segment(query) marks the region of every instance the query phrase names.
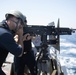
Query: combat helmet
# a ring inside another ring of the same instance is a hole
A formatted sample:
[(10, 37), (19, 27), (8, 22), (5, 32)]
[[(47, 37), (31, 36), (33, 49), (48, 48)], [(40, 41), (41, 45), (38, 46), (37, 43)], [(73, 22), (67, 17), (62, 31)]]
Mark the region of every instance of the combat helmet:
[(25, 15), (23, 15), (23, 18), (24, 28), (27, 24), (27, 20)]
[(25, 22), (23, 20), (23, 14), (19, 11), (15, 10), (11, 10), (11, 11), (5, 14), (6, 19), (10, 16), (8, 15), (12, 15), (16, 17), (17, 18), (21, 19), (23, 21), (21, 22)]

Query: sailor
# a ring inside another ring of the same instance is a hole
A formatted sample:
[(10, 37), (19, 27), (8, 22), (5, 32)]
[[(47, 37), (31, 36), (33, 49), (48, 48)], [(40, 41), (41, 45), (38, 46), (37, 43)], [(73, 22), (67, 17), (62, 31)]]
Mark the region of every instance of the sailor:
[[(7, 75), (3, 72), (2, 67), (3, 63), (4, 63), (9, 52), (18, 57), (21, 57), (23, 53), (23, 39), (22, 41), (23, 37), (23, 25), (22, 27), (23, 23), (23, 19), (22, 21), (23, 14), (19, 11), (15, 11), (13, 10), (5, 14), (5, 20), (1, 23), (0, 24), (0, 75)], [(17, 33), (18, 37), (19, 35), (18, 39), (18, 43), (16, 43), (16, 40), (15, 42), (14, 37)]]
[[(15, 68), (16, 74), (17, 75), (24, 75), (25, 65), (28, 67), (31, 73), (31, 75), (37, 75), (37, 67), (36, 62), (33, 51), (32, 52), (31, 40), (32, 38), (29, 33), (26, 33), (25, 36), (26, 37), (22, 40), (26, 40), (24, 42), (24, 54), (20, 57), (14, 57)], [(24, 27), (28, 26), (27, 25), (27, 21), (25, 15), (23, 19), (24, 21)]]

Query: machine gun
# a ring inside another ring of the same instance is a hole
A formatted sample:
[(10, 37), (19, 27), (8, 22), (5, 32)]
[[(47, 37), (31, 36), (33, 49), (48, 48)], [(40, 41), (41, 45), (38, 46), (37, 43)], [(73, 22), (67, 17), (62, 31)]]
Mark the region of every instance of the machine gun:
[(54, 26), (54, 23), (52, 23), (50, 27), (50, 25), (45, 26), (43, 25), (28, 25), (25, 27), (24, 28), (24, 33), (27, 33), (41, 35), (71, 35), (73, 31), (74, 33), (76, 29), (72, 29), (63, 27), (58, 27), (60, 26), (59, 22), (59, 18), (58, 21), (57, 27)]
[(56, 28), (55, 26), (45, 26), (41, 25), (43, 26), (37, 25), (29, 25), (25, 27), (24, 28), (24, 34), (27, 33), (39, 35), (71, 35), (72, 32), (74, 32), (74, 30), (76, 30), (76, 29), (65, 28), (63, 27)]
[[(57, 50), (61, 51), (60, 50), (59, 46), (60, 40), (59, 42), (60, 38), (60, 35), (70, 35), (75, 32), (76, 29), (72, 29), (64, 27), (59, 27), (60, 25), (59, 24), (59, 20), (58, 18), (58, 23), (56, 28), (53, 24), (51, 26), (49, 25), (50, 26), (46, 25), (48, 26), (38, 25), (28, 25), (25, 27), (24, 28), (24, 34), (29, 33), (31, 34), (29, 35), (40, 35), (41, 36), (41, 40), (43, 44), (52, 44), (50, 45), (55, 44), (57, 45)], [(52, 39), (49, 37), (49, 40), (46, 39), (48, 39), (47, 36), (52, 36), (54, 37)]]
[[(56, 57), (54, 61), (54, 58), (53, 60), (49, 58), (48, 59), (47, 51), (48, 45), (51, 45), (52, 46), (59, 51), (60, 51), (60, 35), (72, 35), (72, 33), (74, 33), (76, 29), (72, 29), (64, 27), (59, 27), (60, 25), (59, 24), (59, 20), (58, 18), (58, 23), (56, 28), (53, 24), (51, 25), (44, 26), (42, 25), (28, 25), (25, 27), (24, 28), (24, 34), (29, 33), (31, 34), (29, 35), (40, 35), (41, 36), (41, 40), (42, 42), (39, 47), (40, 47), (41, 51), (40, 50), (39, 55), (37, 59), (38, 64), (41, 64), (41, 66), (39, 66), (37, 67), (41, 70), (38, 71), (38, 75), (40, 75), (42, 70), (43, 74), (41, 75), (48, 75), (49, 72), (49, 75), (53, 75), (53, 73), (56, 69), (55, 75), (58, 75), (58, 69), (59, 69), (57, 63), (57, 59)], [(61, 68), (61, 65), (60, 67), (60, 74), (59, 75), (63, 75)], [(48, 63), (49, 65), (50, 66), (51, 65), (53, 67), (50, 67), (52, 68), (48, 67), (47, 66)], [(46, 68), (49, 68), (50, 68), (50, 70), (46, 70)], [(46, 65), (46, 67), (44, 67), (45, 65)], [(50, 62), (48, 61), (51, 60)], [(44, 65), (43, 67), (42, 64)]]

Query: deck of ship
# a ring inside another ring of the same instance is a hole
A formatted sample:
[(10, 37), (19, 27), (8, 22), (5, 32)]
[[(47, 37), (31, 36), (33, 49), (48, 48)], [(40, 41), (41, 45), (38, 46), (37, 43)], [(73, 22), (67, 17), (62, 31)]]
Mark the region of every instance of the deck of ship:
[(3, 64), (2, 68), (6, 75), (10, 75), (11, 65), (11, 64), (13, 61), (13, 55), (9, 53), (6, 60), (6, 63)]

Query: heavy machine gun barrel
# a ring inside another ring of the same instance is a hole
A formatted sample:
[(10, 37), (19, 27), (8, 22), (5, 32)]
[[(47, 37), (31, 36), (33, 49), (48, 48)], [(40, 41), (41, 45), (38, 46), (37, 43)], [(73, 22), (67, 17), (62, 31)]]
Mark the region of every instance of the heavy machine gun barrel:
[(55, 26), (45, 26), (31, 25), (26, 26), (28, 27), (24, 27), (24, 35), (26, 33), (30, 33), (32, 36), (32, 34), (41, 35), (70, 35), (75, 32), (76, 29), (72, 29), (63, 27), (56, 28)]

